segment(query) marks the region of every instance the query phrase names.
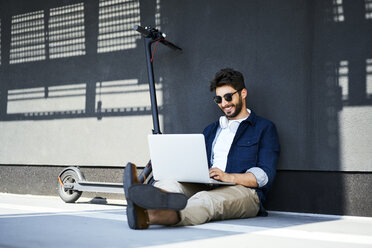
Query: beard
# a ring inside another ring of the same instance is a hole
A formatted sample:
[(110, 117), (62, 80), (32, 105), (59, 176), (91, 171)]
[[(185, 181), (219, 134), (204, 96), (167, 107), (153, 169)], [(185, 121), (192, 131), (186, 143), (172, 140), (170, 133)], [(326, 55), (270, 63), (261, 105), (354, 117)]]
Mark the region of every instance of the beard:
[(234, 104), (230, 104), (226, 107), (235, 107), (235, 111), (230, 113), (226, 113), (223, 108), (220, 108), (220, 109), (225, 115), (228, 119), (234, 118), (235, 117), (240, 114), (240, 113), (242, 110), (243, 104), (242, 99), (243, 98), (239, 97), (239, 101), (236, 105)]

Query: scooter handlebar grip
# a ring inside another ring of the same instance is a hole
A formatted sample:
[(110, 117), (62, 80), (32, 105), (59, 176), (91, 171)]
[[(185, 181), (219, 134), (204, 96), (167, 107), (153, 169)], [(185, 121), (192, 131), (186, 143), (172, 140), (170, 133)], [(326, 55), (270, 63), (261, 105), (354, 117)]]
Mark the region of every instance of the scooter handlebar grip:
[(134, 30), (146, 36), (149, 36), (150, 35), (150, 31), (141, 26), (137, 25), (135, 25), (134, 28)]
[(182, 51), (182, 50), (181, 48), (166, 40), (162, 40), (161, 42), (165, 45), (169, 47), (174, 50), (178, 50)]

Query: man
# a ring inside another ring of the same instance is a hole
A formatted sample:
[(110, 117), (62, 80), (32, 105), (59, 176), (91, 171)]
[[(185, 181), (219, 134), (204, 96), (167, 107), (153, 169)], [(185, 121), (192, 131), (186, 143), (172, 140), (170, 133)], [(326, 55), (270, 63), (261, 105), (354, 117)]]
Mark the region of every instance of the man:
[(237, 218), (245, 218), (267, 214), (262, 205), (276, 174), (276, 166), (279, 155), (279, 145), (277, 132), (274, 123), (258, 116), (252, 111), (246, 108), (247, 89), (245, 87), (243, 74), (228, 67), (217, 72), (210, 85), (210, 90), (216, 92), (214, 100), (224, 114), (219, 120), (206, 127), (203, 133), (205, 138), (211, 178), (225, 182), (236, 183), (232, 186), (210, 186), (202, 184), (182, 183), (171, 181), (159, 181), (152, 185), (138, 183), (136, 169), (133, 164), (127, 167), (124, 174), (124, 188), (128, 204), (127, 209), (128, 225), (133, 229), (144, 229), (153, 224), (168, 225), (197, 225), (213, 220), (219, 220)]

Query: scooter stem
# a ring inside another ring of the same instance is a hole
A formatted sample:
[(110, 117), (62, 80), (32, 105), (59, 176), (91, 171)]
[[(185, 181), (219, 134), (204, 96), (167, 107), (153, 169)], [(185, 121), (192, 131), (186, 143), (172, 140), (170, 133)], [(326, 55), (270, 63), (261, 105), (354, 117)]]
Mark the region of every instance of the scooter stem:
[(144, 37), (145, 46), (146, 60), (148, 76), (149, 87), (150, 93), (151, 106), (153, 123), (153, 134), (161, 134), (161, 132), (159, 122), (158, 108), (157, 101), (155, 83), (154, 78), (153, 65), (151, 61), (152, 54), (151, 51), (151, 46), (154, 41), (151, 37)]

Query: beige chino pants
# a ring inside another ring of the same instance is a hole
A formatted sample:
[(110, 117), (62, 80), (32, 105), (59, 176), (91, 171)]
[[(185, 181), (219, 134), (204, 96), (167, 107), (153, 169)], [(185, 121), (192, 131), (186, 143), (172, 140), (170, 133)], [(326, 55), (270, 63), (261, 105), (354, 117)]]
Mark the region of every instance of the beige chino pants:
[(176, 226), (196, 225), (208, 222), (214, 220), (220, 220), (253, 217), (257, 215), (260, 205), (258, 196), (255, 190), (250, 188), (239, 185), (231, 186), (222, 186), (215, 188), (204, 184), (184, 183), (180, 183), (175, 181), (166, 180), (156, 182), (155, 186), (169, 192), (182, 193), (186, 195), (189, 198), (185, 209), (180, 211), (180, 216), (181, 220)]

